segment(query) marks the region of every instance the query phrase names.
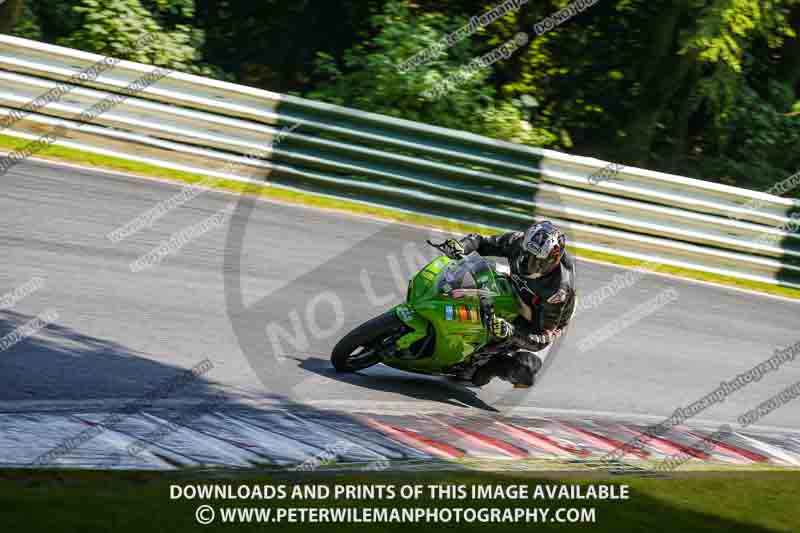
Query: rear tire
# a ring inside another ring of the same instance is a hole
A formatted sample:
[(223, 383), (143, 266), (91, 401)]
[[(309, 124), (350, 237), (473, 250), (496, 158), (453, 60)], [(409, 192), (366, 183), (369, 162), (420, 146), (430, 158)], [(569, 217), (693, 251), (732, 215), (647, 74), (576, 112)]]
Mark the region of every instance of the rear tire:
[(402, 331), (405, 325), (396, 315), (394, 311), (390, 311), (364, 323), (347, 334), (337, 343), (332, 352), (331, 361), (335, 369), (339, 372), (355, 372), (378, 364), (381, 360), (380, 350), (382, 342), (393, 335)]

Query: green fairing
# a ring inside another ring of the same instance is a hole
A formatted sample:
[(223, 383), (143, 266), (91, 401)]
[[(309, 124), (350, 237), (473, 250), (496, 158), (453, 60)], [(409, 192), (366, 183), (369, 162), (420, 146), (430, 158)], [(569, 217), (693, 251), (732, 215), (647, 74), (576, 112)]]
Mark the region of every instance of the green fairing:
[[(472, 353), (481, 348), (490, 340), (489, 332), (480, 319), (480, 300), (474, 295), (455, 298), (445, 294), (447, 287), (442, 286), (448, 275), (467, 268), (471, 264), (481, 265), (486, 261), (475, 254), (459, 261), (454, 261), (445, 256), (440, 256), (424, 267), (410, 282), (406, 302), (395, 307), (394, 312), (412, 331), (396, 340), (396, 348), (406, 350), (414, 344), (426, 338), (431, 326), (435, 333), (435, 343), (432, 353), (415, 359), (395, 357), (386, 355), (381, 358), (385, 365), (406, 371), (422, 373), (439, 374), (451, 366), (465, 361)], [(511, 322), (518, 314), (517, 300), (509, 280), (490, 267), (476, 275), (478, 286), (486, 291), (497, 315)], [(458, 308), (466, 308), (466, 317), (459, 317)], [(452, 307), (452, 314), (447, 314), (447, 307)]]

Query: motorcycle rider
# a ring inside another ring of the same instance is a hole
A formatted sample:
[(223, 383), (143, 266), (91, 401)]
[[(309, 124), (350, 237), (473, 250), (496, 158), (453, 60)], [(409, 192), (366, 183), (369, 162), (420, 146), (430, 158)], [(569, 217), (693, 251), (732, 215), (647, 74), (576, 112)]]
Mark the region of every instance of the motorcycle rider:
[(496, 376), (508, 381), (518, 388), (531, 387), (542, 362), (534, 352), (541, 351), (561, 335), (572, 317), (576, 302), (575, 289), (575, 271), (573, 258), (566, 250), (566, 237), (551, 221), (543, 221), (533, 225), (524, 232), (513, 232), (491, 237), (471, 234), (458, 241), (451, 239), (445, 240), (445, 247), (449, 256), (454, 257), (476, 251), (483, 256), (506, 257), (511, 270), (511, 279), (520, 303), (520, 313), (512, 323), (495, 316), (490, 325), (492, 333), (498, 342), (509, 340), (512, 352), (511, 356), (500, 354), (494, 356), (474, 373), (471, 379), (474, 385), (483, 386)]

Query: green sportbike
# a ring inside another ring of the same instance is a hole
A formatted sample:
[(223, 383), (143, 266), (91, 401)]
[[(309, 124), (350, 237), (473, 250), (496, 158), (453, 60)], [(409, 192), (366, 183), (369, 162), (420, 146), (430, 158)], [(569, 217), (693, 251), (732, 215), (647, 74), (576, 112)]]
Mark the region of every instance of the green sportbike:
[[(433, 260), (410, 280), (405, 302), (356, 328), (341, 339), (333, 349), (331, 360), (336, 370), (342, 372), (354, 372), (381, 363), (388, 366), (409, 372), (469, 379), (476, 369), (496, 354), (503, 353), (503, 343), (495, 343), (489, 327), (493, 314), (512, 322), (518, 313), (518, 301), (510, 279), (492, 263), (474, 252), (457, 260), (442, 255)], [(430, 245), (444, 253), (444, 243), (438, 245), (428, 241)]]

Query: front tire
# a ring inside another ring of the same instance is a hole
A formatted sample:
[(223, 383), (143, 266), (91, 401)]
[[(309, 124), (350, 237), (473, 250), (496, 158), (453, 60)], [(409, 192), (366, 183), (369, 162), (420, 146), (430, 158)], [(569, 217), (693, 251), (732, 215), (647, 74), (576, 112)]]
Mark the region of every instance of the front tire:
[(337, 343), (332, 352), (331, 361), (335, 369), (339, 372), (355, 372), (373, 366), (381, 361), (381, 350), (392, 337), (402, 332), (405, 326), (392, 310), (368, 321), (347, 334)]

